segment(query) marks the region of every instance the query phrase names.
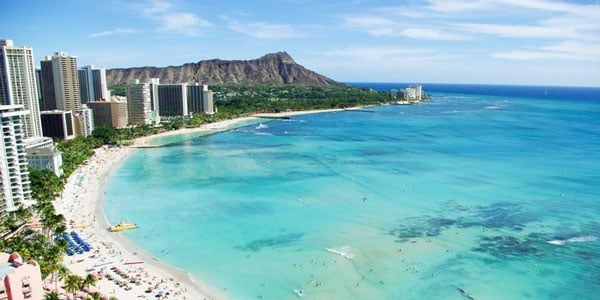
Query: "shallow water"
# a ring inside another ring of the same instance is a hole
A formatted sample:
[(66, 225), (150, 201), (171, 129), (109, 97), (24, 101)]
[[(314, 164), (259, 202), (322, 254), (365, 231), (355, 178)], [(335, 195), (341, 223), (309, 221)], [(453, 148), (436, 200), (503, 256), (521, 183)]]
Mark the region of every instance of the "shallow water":
[(290, 119), (255, 124), (214, 135), (175, 140), (163, 148), (141, 149), (131, 156), (110, 180), (105, 203), (106, 216), (114, 222), (118, 219), (115, 207), (119, 201), (123, 216), (138, 223), (140, 229), (122, 233), (143, 249), (237, 299), (283, 299), (303, 296), (313, 299), (466, 299), (466, 293), (477, 299), (591, 299), (600, 293), (600, 158), (600, 101), (532, 99), (501, 96), (437, 93), (432, 102), (416, 106), (386, 106), (353, 111), (294, 116)]

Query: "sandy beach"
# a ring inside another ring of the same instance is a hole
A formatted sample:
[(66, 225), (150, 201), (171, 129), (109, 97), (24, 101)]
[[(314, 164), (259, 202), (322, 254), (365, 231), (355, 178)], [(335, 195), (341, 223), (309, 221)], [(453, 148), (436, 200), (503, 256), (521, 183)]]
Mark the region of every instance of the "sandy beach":
[(343, 109), (333, 109), (278, 113), (267, 113), (207, 124), (200, 127), (167, 132), (137, 139), (131, 146), (110, 147), (106, 146), (96, 149), (94, 156), (81, 166), (68, 178), (63, 195), (54, 202), (57, 213), (63, 214), (69, 224), (67, 232), (75, 231), (85, 241), (91, 245), (91, 251), (64, 257), (64, 264), (74, 273), (84, 277), (87, 273), (102, 273), (105, 277), (98, 281), (94, 290), (98, 290), (103, 296), (114, 296), (120, 299), (154, 299), (160, 297), (160, 299), (227, 299), (226, 295), (191, 277), (189, 273), (175, 268), (140, 249), (120, 234), (107, 231), (109, 226), (102, 209), (105, 193), (105, 187), (113, 171), (130, 155), (135, 152), (135, 148), (152, 146), (152, 139), (173, 135), (189, 134), (203, 132), (218, 132), (230, 129), (236, 124), (262, 118), (271, 118), (322, 112), (341, 111)]

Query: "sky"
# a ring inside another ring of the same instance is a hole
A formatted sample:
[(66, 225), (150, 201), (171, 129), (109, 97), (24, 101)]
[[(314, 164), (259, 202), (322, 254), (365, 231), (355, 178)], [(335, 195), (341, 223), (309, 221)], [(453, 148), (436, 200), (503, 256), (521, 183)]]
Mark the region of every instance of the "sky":
[(0, 39), (12, 39), (15, 45), (32, 47), (37, 65), (46, 56), (61, 51), (77, 57), (79, 66), (90, 65), (107, 68), (180, 65), (207, 59), (242, 60), (256, 59), (268, 53), (286, 51), (302, 66), (340, 82), (460, 83), (575, 86), (600, 86), (600, 0), (592, 0), (336, 0), (100, 0), (28, 0), (22, 1), (3, 1), (0, 11)]

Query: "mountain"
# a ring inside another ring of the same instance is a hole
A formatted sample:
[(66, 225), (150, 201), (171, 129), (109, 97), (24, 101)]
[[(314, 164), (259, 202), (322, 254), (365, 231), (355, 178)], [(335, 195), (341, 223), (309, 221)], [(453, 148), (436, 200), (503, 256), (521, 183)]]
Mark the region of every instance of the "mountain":
[(226, 83), (231, 84), (250, 84), (254, 83), (275, 84), (325, 85), (332, 84), (339, 84), (331, 79), (307, 69), (296, 63), (288, 53), (284, 52), (268, 54), (255, 60), (237, 60), (229, 61), (217, 59), (202, 61), (195, 63), (187, 63), (181, 66), (157, 67), (141, 67), (110, 69), (106, 71), (108, 86), (126, 82), (132, 79), (138, 79), (142, 82), (147, 82), (149, 78), (160, 78), (160, 83), (191, 83), (220, 84)]

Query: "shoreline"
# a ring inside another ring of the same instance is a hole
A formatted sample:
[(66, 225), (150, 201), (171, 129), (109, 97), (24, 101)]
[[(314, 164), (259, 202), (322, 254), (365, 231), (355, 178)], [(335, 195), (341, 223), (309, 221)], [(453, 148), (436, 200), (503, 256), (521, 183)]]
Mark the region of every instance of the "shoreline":
[[(146, 252), (122, 235), (108, 231), (109, 224), (103, 209), (105, 198), (105, 189), (109, 180), (122, 163), (140, 147), (157, 146), (151, 143), (155, 139), (163, 137), (207, 132), (216, 133), (231, 129), (234, 125), (262, 118), (274, 118), (316, 113), (343, 111), (351, 109), (327, 109), (323, 110), (296, 111), (276, 113), (264, 113), (206, 124), (196, 128), (186, 128), (138, 138), (129, 146), (110, 147), (104, 146), (94, 150), (94, 154), (86, 164), (80, 166), (68, 179), (61, 197), (54, 201), (56, 212), (64, 215), (66, 220), (73, 226), (68, 226), (67, 232), (75, 231), (92, 246), (92, 251), (63, 257), (63, 262), (72, 273), (83, 276), (92, 268), (94, 273), (102, 270), (105, 278), (97, 282), (95, 289), (105, 296), (114, 296), (120, 299), (131, 299), (136, 298), (153, 299), (158, 290), (164, 292), (166, 297), (160, 299), (230, 299), (224, 293), (209, 286), (193, 277), (189, 272), (175, 267)], [(117, 273), (122, 273), (137, 280), (121, 287), (115, 283), (123, 283), (129, 280)], [(111, 280), (106, 279), (107, 274), (115, 279)], [(119, 272), (108, 268), (117, 267)], [(364, 107), (350, 108), (359, 109)]]

